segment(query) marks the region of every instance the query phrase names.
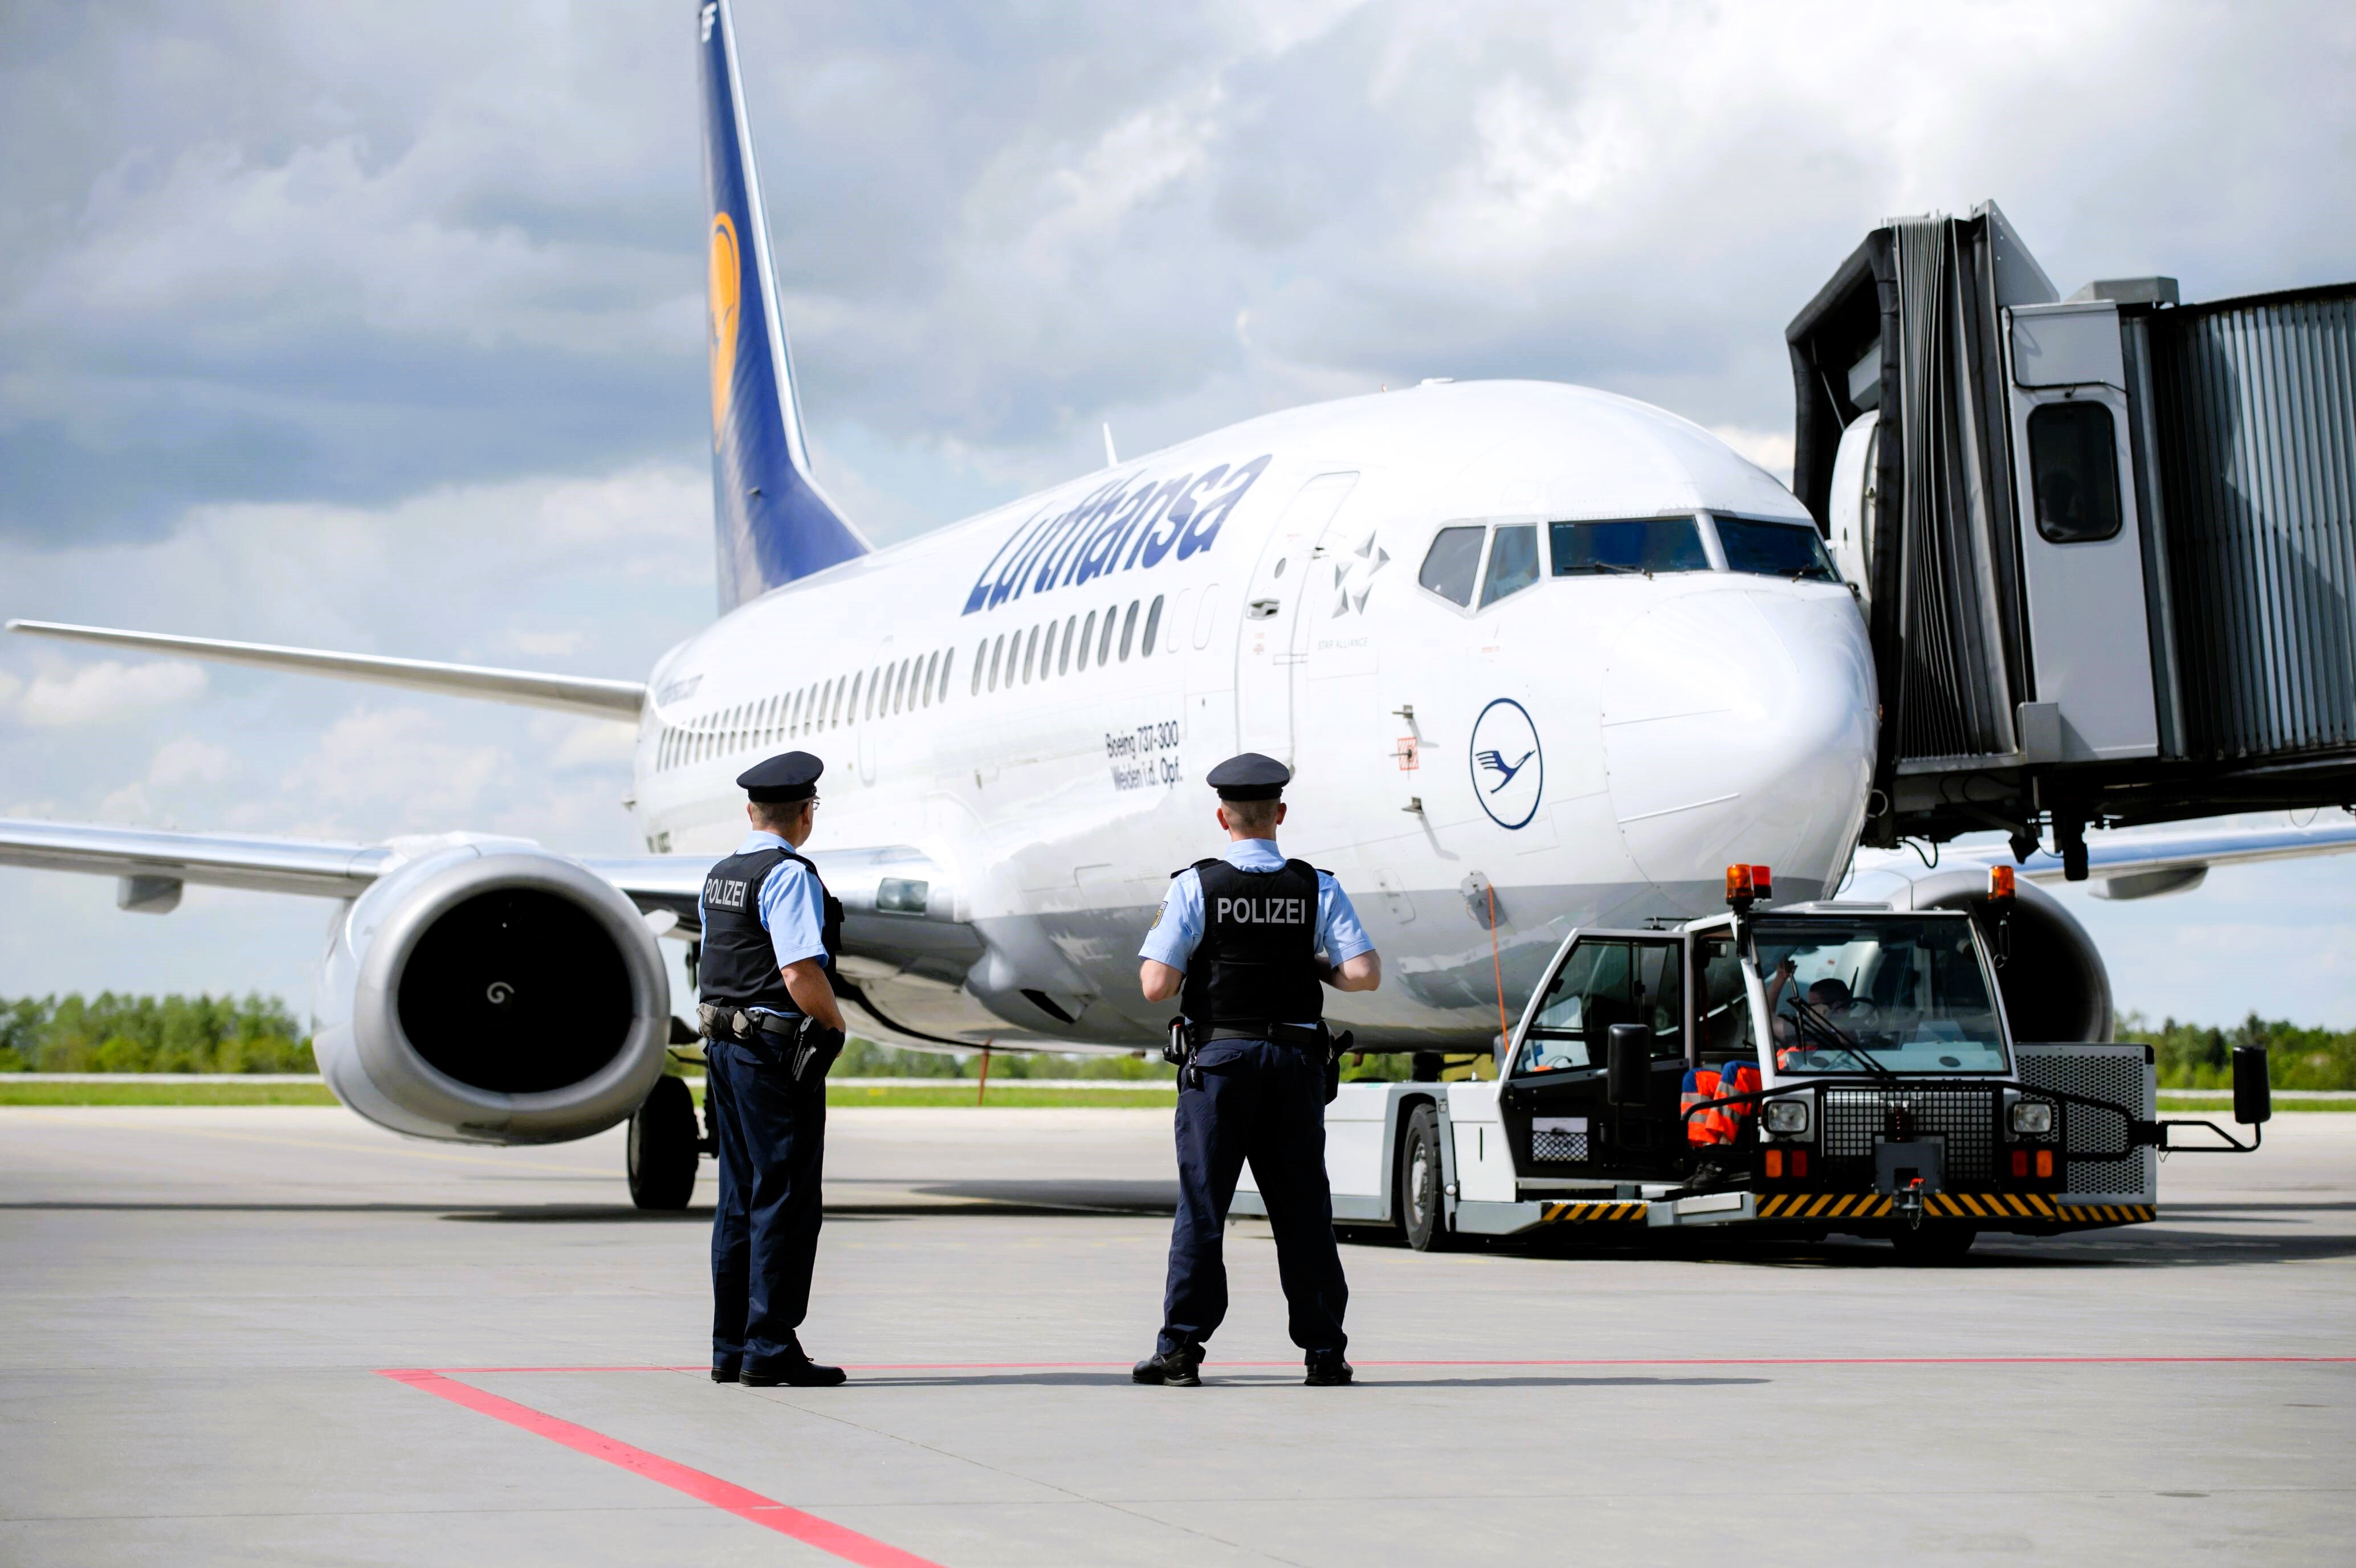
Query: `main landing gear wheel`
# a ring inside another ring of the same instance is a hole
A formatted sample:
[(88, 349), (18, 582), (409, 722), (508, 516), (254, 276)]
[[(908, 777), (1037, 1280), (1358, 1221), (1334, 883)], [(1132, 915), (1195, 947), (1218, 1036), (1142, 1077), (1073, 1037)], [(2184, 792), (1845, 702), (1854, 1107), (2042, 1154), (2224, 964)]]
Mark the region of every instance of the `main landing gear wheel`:
[(1453, 1240), (1446, 1229), (1443, 1187), (1444, 1175), (1437, 1113), (1434, 1106), (1424, 1103), (1412, 1111), (1400, 1157), (1398, 1186), (1402, 1227), (1409, 1245), (1419, 1252), (1444, 1251)]
[(635, 1205), (641, 1210), (679, 1211), (688, 1207), (698, 1170), (700, 1133), (691, 1095), (683, 1080), (667, 1075), (658, 1080), (648, 1098), (628, 1120), (626, 1144), (628, 1188)]
[(1897, 1229), (1890, 1237), (1901, 1261), (1912, 1264), (1936, 1265), (1959, 1262), (1975, 1243), (1978, 1232), (1969, 1225), (1925, 1223), (1919, 1226)]

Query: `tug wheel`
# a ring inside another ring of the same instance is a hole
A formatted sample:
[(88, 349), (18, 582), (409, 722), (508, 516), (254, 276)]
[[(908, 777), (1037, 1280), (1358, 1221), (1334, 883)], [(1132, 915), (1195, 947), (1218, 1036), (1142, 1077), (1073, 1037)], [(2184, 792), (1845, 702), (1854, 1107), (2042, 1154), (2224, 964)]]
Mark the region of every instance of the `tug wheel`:
[(1401, 1147), (1397, 1183), (1401, 1224), (1410, 1247), (1420, 1252), (1445, 1250), (1451, 1239), (1447, 1230), (1443, 1185), (1445, 1179), (1436, 1108), (1425, 1103), (1413, 1110)]
[(1955, 1263), (1963, 1258), (1976, 1242), (1978, 1231), (1967, 1225), (1928, 1223), (1916, 1227), (1901, 1228), (1892, 1232), (1890, 1239), (1903, 1263), (1920, 1265), (1937, 1265)]

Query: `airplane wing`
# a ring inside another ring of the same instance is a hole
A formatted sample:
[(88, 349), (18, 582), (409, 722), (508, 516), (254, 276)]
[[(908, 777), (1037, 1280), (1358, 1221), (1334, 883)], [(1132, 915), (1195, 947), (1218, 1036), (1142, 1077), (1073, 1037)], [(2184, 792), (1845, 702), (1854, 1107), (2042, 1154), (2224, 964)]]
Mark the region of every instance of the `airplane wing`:
[[(540, 848), (530, 841), (464, 834), (398, 838), (373, 845), (285, 838), (186, 833), (0, 817), (0, 865), (341, 899), (354, 898), (400, 863), (455, 844)], [(862, 914), (920, 916), (950, 912), (955, 899), (940, 869), (913, 848), (809, 851), (829, 888), (846, 904), (846, 937)], [(648, 912), (665, 911), (676, 916), (682, 934), (694, 935), (699, 925), (698, 901), (709, 863), (697, 856), (584, 857), (582, 863)]]
[[(2102, 883), (2094, 895), (2117, 901), (2188, 891), (2200, 885), (2211, 867), (2356, 852), (2356, 816), (2301, 827), (2286, 823), (2262, 825), (2211, 824), (2166, 831), (2093, 834), (2087, 839), (2089, 878)], [(1922, 863), (1911, 850), (1860, 850), (1855, 861), (1858, 869), (1922, 870)], [(1997, 844), (1947, 848), (1941, 864), (1994, 864), (2012, 860), (2008, 847)], [(2020, 864), (2019, 876), (2040, 883), (2065, 880), (2061, 857), (2040, 848)]]
[[(119, 907), (134, 912), (168, 913), (187, 884), (348, 900), (404, 862), (457, 845), (549, 852), (528, 840), (461, 834), (399, 838), (374, 845), (163, 831), (0, 817), (0, 865), (117, 877)], [(847, 994), (886, 1029), (913, 1040), (960, 1045), (905, 1019), (921, 1017), (932, 991), (954, 991), (985, 948), (979, 936), (959, 916), (958, 893), (942, 868), (911, 847), (813, 850), (809, 857), (846, 909), (840, 978)], [(660, 921), (659, 933), (689, 940), (700, 934), (699, 897), (710, 863), (689, 855), (582, 859), (579, 862)]]
[(643, 683), (258, 644), (18, 619), (5, 623), (9, 632), (293, 672), (327, 676), (447, 695), (467, 696), (634, 723), (638, 719), (648, 693)]

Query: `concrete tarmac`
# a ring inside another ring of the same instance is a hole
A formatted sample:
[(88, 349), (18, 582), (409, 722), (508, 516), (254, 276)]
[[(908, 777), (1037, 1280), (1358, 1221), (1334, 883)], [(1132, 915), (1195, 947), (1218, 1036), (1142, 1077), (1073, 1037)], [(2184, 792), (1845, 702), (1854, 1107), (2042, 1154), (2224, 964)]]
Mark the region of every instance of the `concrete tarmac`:
[(834, 1114), (819, 1284), (806, 1342), (855, 1373), (839, 1391), (749, 1390), (707, 1381), (709, 1171), (687, 1216), (642, 1216), (626, 1206), (618, 1133), (556, 1148), (503, 1151), (404, 1142), (329, 1109), (0, 1109), (0, 1563), (2346, 1563), (2356, 1515), (2356, 1115), (2285, 1115), (2258, 1157), (2171, 1159), (2158, 1224), (2064, 1239), (1987, 1241), (1957, 1267), (1904, 1268), (1877, 1243), (1764, 1247), (1703, 1232), (1419, 1255), (1393, 1243), (1346, 1245), (1357, 1387), (1301, 1388), (1264, 1225), (1229, 1231), (1235, 1307), (1198, 1390), (1133, 1387), (1126, 1373), (1156, 1327), (1172, 1189), (1167, 1110), (857, 1110)]

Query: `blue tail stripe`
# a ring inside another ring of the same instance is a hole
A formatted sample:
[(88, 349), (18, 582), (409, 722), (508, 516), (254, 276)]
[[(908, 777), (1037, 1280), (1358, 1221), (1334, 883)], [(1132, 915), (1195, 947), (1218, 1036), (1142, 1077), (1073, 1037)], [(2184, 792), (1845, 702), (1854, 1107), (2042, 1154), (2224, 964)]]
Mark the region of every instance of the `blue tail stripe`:
[(723, 613), (780, 584), (868, 553), (869, 546), (811, 479), (782, 321), (776, 310), (774, 270), (744, 109), (728, 0), (698, 0), (704, 102), (705, 178), (710, 219), (706, 235), (708, 309), (713, 417), (713, 480), (720, 608)]

